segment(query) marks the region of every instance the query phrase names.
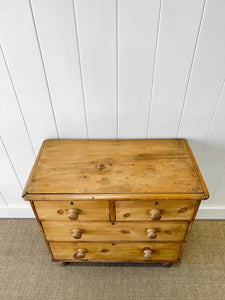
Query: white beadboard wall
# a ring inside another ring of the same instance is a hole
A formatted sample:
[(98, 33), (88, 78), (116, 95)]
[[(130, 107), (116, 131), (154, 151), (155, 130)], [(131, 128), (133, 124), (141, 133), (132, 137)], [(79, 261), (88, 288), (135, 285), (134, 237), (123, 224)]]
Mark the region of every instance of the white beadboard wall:
[(225, 0), (220, 0), (0, 0), (0, 217), (33, 217), (30, 206), (21, 199), (21, 193), (42, 141), (48, 138), (81, 138), (86, 139), (105, 138), (188, 138), (210, 192), (210, 199), (202, 204), (197, 218), (225, 218)]

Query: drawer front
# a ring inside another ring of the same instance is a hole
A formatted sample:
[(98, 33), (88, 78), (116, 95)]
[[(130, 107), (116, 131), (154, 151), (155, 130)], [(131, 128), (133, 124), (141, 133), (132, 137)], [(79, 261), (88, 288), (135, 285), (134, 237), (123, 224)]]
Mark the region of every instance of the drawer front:
[(117, 222), (113, 223), (109, 222), (81, 222), (74, 224), (74, 222), (64, 222), (42, 221), (42, 223), (46, 236), (49, 241), (113, 241), (157, 241), (182, 241), (185, 235), (188, 223), (187, 221), (167, 222)]
[(192, 218), (196, 203), (196, 200), (172, 200), (144, 201), (134, 201), (116, 201), (116, 218), (118, 221), (149, 220), (154, 220), (152, 221), (161, 220), (189, 220)]
[(93, 201), (87, 201), (80, 201), (34, 201), (34, 205), (36, 209), (38, 215), (41, 220), (67, 221), (70, 221), (75, 223), (80, 221), (93, 220), (105, 221), (109, 220), (109, 202), (104, 200), (100, 201), (95, 200)]
[(84, 261), (94, 260), (97, 261), (163, 261), (170, 260), (174, 261), (178, 259), (179, 251), (182, 244), (174, 242), (168, 243), (152, 242), (130, 243), (120, 243), (116, 242), (112, 243), (102, 243), (80, 242), (75, 243), (69, 242), (50, 242), (50, 246), (52, 250), (54, 258), (59, 260)]

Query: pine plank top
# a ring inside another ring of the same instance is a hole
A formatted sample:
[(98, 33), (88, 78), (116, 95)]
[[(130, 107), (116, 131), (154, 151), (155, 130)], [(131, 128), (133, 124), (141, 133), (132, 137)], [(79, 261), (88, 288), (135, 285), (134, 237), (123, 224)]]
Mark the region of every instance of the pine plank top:
[(23, 195), (27, 201), (41, 194), (42, 200), (48, 199), (43, 195), (53, 195), (54, 200), (58, 199), (59, 195), (66, 194), (74, 196), (78, 195), (81, 197), (87, 195), (98, 197), (117, 196), (133, 198), (143, 197), (148, 199), (160, 197), (175, 199), (196, 199), (200, 200), (208, 198), (208, 192), (203, 179), (186, 140), (180, 139), (127, 140), (60, 140), (55, 139), (44, 141), (29, 178), (24, 190)]

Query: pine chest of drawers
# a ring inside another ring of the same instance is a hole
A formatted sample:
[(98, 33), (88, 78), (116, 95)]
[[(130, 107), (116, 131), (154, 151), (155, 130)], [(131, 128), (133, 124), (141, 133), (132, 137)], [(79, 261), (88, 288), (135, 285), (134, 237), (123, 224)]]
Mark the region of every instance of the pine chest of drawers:
[(157, 140), (47, 140), (43, 143), (23, 193), (24, 200), (29, 200), (49, 250), (52, 260), (63, 263), (72, 262), (100, 261), (105, 262), (142, 262), (153, 263), (157, 262), (169, 266), (174, 262), (180, 262), (182, 252), (201, 201), (208, 198), (208, 192), (192, 153), (186, 140), (180, 139), (159, 139)]

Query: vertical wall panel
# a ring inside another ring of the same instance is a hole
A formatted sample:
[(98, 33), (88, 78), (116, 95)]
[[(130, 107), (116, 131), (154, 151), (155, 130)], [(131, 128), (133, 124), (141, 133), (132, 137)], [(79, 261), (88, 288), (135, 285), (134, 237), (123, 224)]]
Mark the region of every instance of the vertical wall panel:
[(78, 33), (78, 39), (80, 47), (81, 63), (83, 78), (87, 112), (88, 128), (90, 138), (117, 138), (117, 99), (116, 78), (117, 74), (116, 57), (116, 0), (75, 0), (75, 5)]
[(204, 3), (204, 0), (188, 0), (173, 0), (169, 1), (163, 1), (160, 25), (159, 30), (158, 51), (156, 57), (156, 62), (155, 75), (153, 84), (152, 101), (150, 111), (149, 132), (149, 137), (176, 137), (178, 125), (180, 120), (180, 116), (185, 95), (185, 90), (190, 70), (193, 55)]
[(82, 91), (82, 85), (80, 73), (79, 58), (77, 46), (77, 41), (73, 7), (73, 2), (70, 0), (31, 0), (36, 25), (42, 51), (44, 62), (55, 114), (60, 137), (67, 138), (87, 138), (87, 133), (84, 107)]
[(193, 67), (193, 71), (190, 79), (190, 83), (188, 89), (186, 102), (184, 108), (183, 116), (179, 132), (179, 137), (185, 137), (189, 138), (197, 160), (199, 160), (202, 152), (212, 118), (217, 102), (218, 97), (225, 77), (225, 24), (225, 1), (221, 0), (216, 1), (210, 0), (206, 2), (205, 15), (204, 14), (202, 29), (200, 33), (199, 40)]
[(9, 210), (14, 207), (27, 207), (21, 198), (21, 192), (43, 139), (50, 138), (143, 138), (173, 137), (188, 138), (210, 191), (211, 199), (202, 203), (205, 208), (220, 207), (225, 208), (225, 89), (225, 0), (54, 0), (1, 0), (0, 6), (0, 207)]
[(118, 60), (119, 72), (118, 76), (119, 90), (119, 113), (118, 117), (119, 125), (119, 138), (146, 138), (146, 132), (148, 121), (150, 98), (156, 43), (160, 5), (160, 0), (122, 0), (118, 2)]
[[(0, 191), (4, 197), (4, 198), (7, 202), (7, 205), (23, 205), (25, 206), (24, 202), (21, 198), (22, 190), (20, 186), (9, 159), (6, 152), (3, 144), (1, 138), (0, 139), (0, 187)], [(0, 203), (0, 205), (5, 206), (5, 204), (2, 199)]]
[[(206, 142), (203, 153), (200, 163), (200, 167), (207, 183), (210, 194), (213, 196), (216, 187), (225, 167), (225, 86), (224, 84), (215, 113), (213, 118), (208, 136)], [(222, 197), (215, 199), (211, 198), (207, 205), (211, 203), (214, 205), (221, 203), (225, 204), (225, 189)], [(222, 183), (225, 184), (225, 182)], [(219, 201), (219, 203), (216, 202)]]
[(42, 63), (35, 34), (33, 23), (28, 0), (23, 0), (19, 1), (15, 0), (8, 0), (6, 1), (0, 1), (0, 40), (14, 83), (20, 102), (21, 106), (33, 144), (35, 151), (37, 152), (42, 140), (49, 137), (57, 137), (50, 101), (43, 71)]
[[(18, 175), (21, 185), (25, 185), (26, 181), (35, 158), (32, 148), (21, 113), (13, 87), (3, 58), (2, 52), (0, 50), (0, 133), (16, 171)], [(3, 168), (4, 173), (4, 168), (0, 164), (0, 168)], [(10, 178), (6, 179), (10, 181)]]

